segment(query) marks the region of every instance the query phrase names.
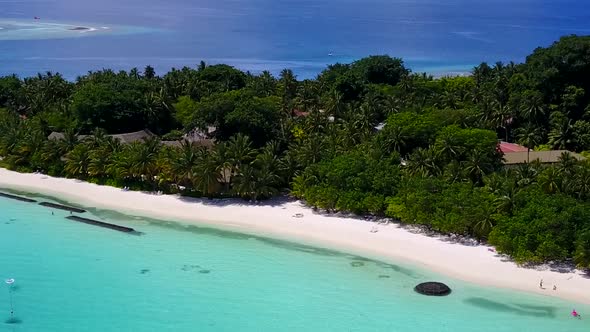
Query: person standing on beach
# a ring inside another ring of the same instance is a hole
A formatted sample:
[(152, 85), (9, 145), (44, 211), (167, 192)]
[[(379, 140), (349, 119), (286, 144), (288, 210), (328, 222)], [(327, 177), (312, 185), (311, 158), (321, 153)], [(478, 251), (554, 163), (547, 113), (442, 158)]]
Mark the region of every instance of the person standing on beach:
[(540, 288), (543, 289), (543, 279), (541, 279), (539, 285)]

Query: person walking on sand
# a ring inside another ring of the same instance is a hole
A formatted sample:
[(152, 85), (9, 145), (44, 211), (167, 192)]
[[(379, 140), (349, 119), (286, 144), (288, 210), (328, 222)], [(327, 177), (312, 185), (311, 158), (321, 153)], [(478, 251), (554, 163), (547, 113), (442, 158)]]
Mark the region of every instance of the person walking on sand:
[(539, 285), (540, 288), (543, 289), (543, 279), (541, 279)]
[(558, 290), (557, 289), (556, 285), (554, 285), (553, 288), (554, 291)]

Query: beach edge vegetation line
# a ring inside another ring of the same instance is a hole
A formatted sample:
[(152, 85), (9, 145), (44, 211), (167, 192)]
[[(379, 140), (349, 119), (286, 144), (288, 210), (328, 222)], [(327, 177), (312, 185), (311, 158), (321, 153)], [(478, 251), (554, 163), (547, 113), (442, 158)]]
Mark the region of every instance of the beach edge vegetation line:
[(498, 139), (526, 146), (528, 160), (532, 149), (568, 150), (585, 154), (590, 148), (590, 36), (565, 36), (549, 47), (536, 49), (522, 64), (482, 64), (474, 68), (472, 76), (435, 78), (410, 72), (400, 59), (387, 56), (371, 56), (349, 64), (330, 65), (313, 80), (298, 81), (291, 70), (283, 70), (277, 78), (266, 71), (256, 75), (225, 65), (198, 64), (197, 68), (174, 69), (159, 77), (149, 65), (144, 70), (91, 72), (70, 83), (57, 74), (49, 73), (22, 79), (15, 76), (0, 77), (0, 166), (23, 172), (38, 172), (119, 187), (203, 197), (240, 197), (254, 201), (288, 193), (319, 209), (385, 216), (440, 232), (474, 237), (490, 243), (522, 264), (572, 259), (580, 268), (590, 268), (590, 163), (565, 151), (554, 161), (531, 160), (515, 165), (504, 165)]

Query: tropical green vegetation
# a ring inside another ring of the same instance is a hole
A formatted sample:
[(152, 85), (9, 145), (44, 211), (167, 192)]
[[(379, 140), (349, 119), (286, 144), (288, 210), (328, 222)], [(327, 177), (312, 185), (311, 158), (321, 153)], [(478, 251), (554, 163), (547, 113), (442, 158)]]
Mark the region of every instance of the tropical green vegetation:
[[(590, 37), (566, 36), (548, 48), (538, 48), (521, 64), (480, 64), (469, 77), (433, 78), (427, 75), (411, 73), (400, 59), (377, 55), (348, 64), (331, 65), (312, 80), (298, 80), (291, 70), (283, 70), (277, 78), (266, 71), (256, 75), (224, 65), (199, 64), (197, 68), (174, 69), (159, 77), (151, 67), (127, 72), (97, 71), (80, 77), (72, 83), (57, 74), (49, 73), (23, 79), (13, 76), (0, 78), (0, 153), (2, 166), (24, 172), (35, 171), (115, 186), (203, 197), (240, 197), (255, 201), (289, 193), (318, 209), (393, 217), (404, 223), (417, 224), (439, 232), (469, 236), (487, 241), (520, 263), (572, 259), (582, 268), (590, 268), (590, 164), (565, 153), (557, 164), (545, 165), (532, 161), (513, 168), (504, 167), (497, 146), (499, 139), (524, 145), (529, 148), (566, 149), (580, 153), (590, 149)], [(109, 135), (148, 129), (158, 136), (126, 145)], [(175, 145), (162, 144), (162, 140), (176, 140), (195, 131), (216, 141), (213, 147), (191, 139)], [(63, 132), (63, 139), (48, 139), (49, 133)]]

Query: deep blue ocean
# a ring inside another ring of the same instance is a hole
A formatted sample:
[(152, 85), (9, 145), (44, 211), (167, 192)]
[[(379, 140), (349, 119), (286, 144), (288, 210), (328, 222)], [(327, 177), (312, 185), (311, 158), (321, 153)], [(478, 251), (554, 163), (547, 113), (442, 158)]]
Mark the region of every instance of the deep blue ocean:
[(403, 58), (414, 71), (438, 74), (466, 72), (482, 61), (522, 61), (535, 47), (548, 45), (564, 34), (590, 34), (590, 3), (586, 0), (266, 0), (23, 0), (0, 0), (0, 19), (32, 20), (37, 15), (42, 21), (84, 23), (106, 26), (121, 25), (142, 28), (132, 33), (97, 35), (80, 38), (21, 40), (2, 40), (0, 31), (0, 75), (15, 73), (24, 76), (47, 70), (58, 71), (71, 79), (90, 70), (103, 68), (124, 69), (152, 65), (161, 73), (173, 67), (194, 66), (201, 60), (211, 63), (226, 63), (255, 72), (267, 69), (276, 74), (283, 68), (292, 68), (300, 78), (314, 77), (327, 63), (348, 62), (371, 54), (386, 54)]

